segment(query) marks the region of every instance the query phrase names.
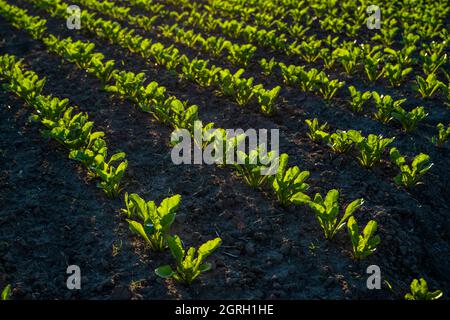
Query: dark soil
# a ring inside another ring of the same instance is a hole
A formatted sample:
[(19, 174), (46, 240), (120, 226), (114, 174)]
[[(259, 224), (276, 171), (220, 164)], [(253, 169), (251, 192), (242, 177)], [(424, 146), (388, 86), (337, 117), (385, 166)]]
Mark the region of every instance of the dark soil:
[[(450, 292), (449, 234), (450, 228), (448, 199), (450, 158), (448, 148), (436, 149), (429, 141), (437, 122), (448, 120), (449, 112), (440, 99), (428, 102), (430, 116), (415, 134), (404, 134), (395, 126), (385, 126), (366, 116), (353, 115), (342, 106), (328, 107), (317, 97), (285, 88), (280, 113), (273, 118), (266, 118), (250, 110), (244, 110), (212, 91), (202, 89), (117, 47), (82, 33), (74, 34), (64, 28), (65, 22), (48, 16), (40, 11), (29, 10), (48, 19), (48, 32), (94, 42), (97, 49), (109, 59), (115, 59), (121, 69), (144, 73), (166, 87), (170, 93), (199, 106), (201, 118), (225, 128), (279, 128), (281, 136), (281, 151), (290, 154), (290, 164), (311, 171), (309, 195), (338, 187), (344, 204), (362, 196), (365, 200), (364, 208), (356, 213), (358, 223), (364, 224), (371, 219), (377, 220), (382, 241), (376, 253), (358, 264), (351, 257), (351, 244), (346, 232), (342, 232), (331, 242), (324, 240), (321, 230), (311, 211), (305, 207), (283, 209), (265, 192), (251, 189), (228, 168), (209, 166), (175, 166), (170, 159), (169, 131), (130, 104), (101, 91), (99, 82), (57, 56), (47, 53), (44, 46), (0, 19), (0, 53), (10, 53), (24, 59), (28, 68), (47, 78), (45, 93), (67, 98), (82, 111), (88, 112), (97, 129), (105, 132), (110, 151), (126, 151), (129, 164), (125, 180), (127, 190), (158, 201), (171, 194), (179, 193), (184, 197), (173, 231), (183, 239), (186, 245), (197, 245), (218, 235), (223, 238), (223, 245), (210, 259), (214, 267), (190, 287), (158, 279), (152, 271), (158, 266), (172, 262), (169, 252), (155, 253), (146, 249), (140, 240), (131, 235), (120, 211), (122, 199), (111, 201), (89, 180), (81, 166), (69, 159), (65, 148), (40, 136), (39, 126), (28, 122), (30, 111), (21, 101), (3, 90), (0, 99), (0, 155), (3, 165), (0, 172), (0, 288), (10, 282), (14, 288), (14, 299), (265, 299), (402, 299), (413, 278), (425, 277), (430, 287)], [(373, 133), (396, 137), (395, 145), (403, 154), (412, 155), (422, 152), (429, 154), (435, 164), (422, 185), (409, 193), (393, 184), (392, 178), (397, 172), (386, 162), (371, 171), (361, 168), (353, 157), (333, 155), (326, 147), (313, 144), (307, 139), (304, 119), (315, 117), (330, 123), (332, 129), (359, 129), (365, 134)], [(380, 266), (383, 279), (392, 284), (394, 290), (368, 290), (366, 268), (373, 264)], [(82, 289), (74, 292), (66, 288), (66, 267), (72, 264), (79, 265), (82, 273)], [(270, 88), (280, 83), (267, 78), (264, 83)], [(413, 105), (420, 100), (410, 97), (409, 102)], [(14, 1), (24, 7), (31, 8), (21, 1)]]

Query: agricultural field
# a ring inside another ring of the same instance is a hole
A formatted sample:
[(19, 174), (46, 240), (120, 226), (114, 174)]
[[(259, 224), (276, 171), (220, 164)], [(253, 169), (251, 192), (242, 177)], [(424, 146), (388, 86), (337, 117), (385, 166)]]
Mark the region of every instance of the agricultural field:
[[(345, 0), (0, 0), (0, 205), (0, 291), (2, 300), (56, 299), (147, 300), (162, 299), (347, 300), (424, 300), (447, 299), (450, 288), (450, 134), (449, 3), (444, 0), (361, 1)], [(256, 133), (258, 144), (251, 144)]]

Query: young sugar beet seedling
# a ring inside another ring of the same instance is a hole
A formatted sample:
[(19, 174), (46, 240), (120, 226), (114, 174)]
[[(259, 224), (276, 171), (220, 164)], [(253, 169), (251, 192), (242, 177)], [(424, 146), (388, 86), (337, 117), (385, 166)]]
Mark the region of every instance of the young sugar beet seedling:
[(372, 220), (367, 223), (363, 230), (362, 234), (359, 233), (359, 228), (355, 218), (353, 216), (349, 218), (347, 225), (348, 231), (351, 239), (353, 250), (353, 255), (356, 260), (361, 260), (372, 254), (376, 251), (377, 245), (382, 241), (378, 235), (374, 235), (377, 229), (377, 225), (376, 221)]
[(313, 211), (323, 230), (326, 239), (331, 240), (337, 233), (340, 230), (344, 227), (347, 221), (357, 209), (361, 207), (364, 202), (363, 199), (359, 199), (355, 200), (348, 205), (347, 206), (341, 219), (338, 221), (339, 209), (339, 204), (338, 202), (339, 194), (338, 190), (334, 189), (329, 191), (324, 200), (319, 192), (316, 194), (313, 201), (307, 202)]
[(384, 68), (384, 74), (386, 79), (387, 77), (392, 87), (398, 87), (406, 77), (406, 76), (414, 70), (411, 67), (407, 68), (402, 68), (404, 67), (400, 64), (396, 64), (386, 63), (385, 67)]
[(409, 189), (418, 184), (419, 184), (422, 177), (433, 165), (430, 161), (430, 157), (427, 155), (422, 153), (416, 156), (412, 161), (411, 165), (408, 165), (404, 156), (402, 156), (396, 148), (391, 148), (390, 153), (391, 161), (396, 165), (397, 165), (401, 172), (394, 178), (394, 182), (398, 185), (402, 185)]
[(145, 74), (143, 73), (135, 74), (131, 72), (122, 71), (114, 76), (115, 80), (115, 84), (106, 86), (106, 90), (127, 99), (129, 99), (133, 102), (138, 103), (139, 101), (139, 93), (146, 79)]
[(423, 107), (417, 107), (413, 109), (410, 113), (401, 107), (397, 107), (392, 113), (393, 118), (394, 118), (400, 122), (405, 132), (411, 132), (417, 129), (418, 123), (424, 119), (428, 116)]
[(120, 153), (112, 156), (109, 161), (105, 161), (105, 158), (100, 154), (95, 157), (94, 162), (94, 172), (99, 176), (101, 180), (96, 186), (101, 189), (106, 193), (109, 198), (115, 198), (119, 194), (121, 190), (120, 183), (123, 177), (128, 164), (127, 160), (120, 162), (117, 167), (112, 165), (112, 162), (121, 161), (126, 154)]
[(372, 96), (372, 93), (367, 91), (363, 93), (359, 91), (353, 86), (348, 87), (351, 99), (348, 108), (354, 112), (361, 112), (362, 109), (365, 102), (369, 100)]
[(272, 73), (273, 68), (277, 65), (277, 63), (274, 58), (269, 59), (271, 60), (267, 60), (264, 58), (260, 60), (260, 64), (262, 71), (263, 69), (262, 73), (266, 76), (270, 76)]
[(279, 158), (279, 167), (277, 173), (269, 179), (271, 188), (275, 192), (277, 199), (282, 206), (286, 206), (290, 203), (297, 205), (309, 203), (307, 202), (311, 200), (304, 192), (310, 187), (305, 181), (310, 175), (310, 171), (302, 171), (296, 166), (287, 168), (288, 160), (288, 154), (282, 154)]
[[(101, 138), (104, 136), (103, 132), (95, 132), (97, 133), (91, 134), (89, 143), (87, 147), (83, 149), (73, 150), (69, 153), (69, 158), (81, 162), (89, 171), (89, 175), (94, 176), (96, 175), (95, 170), (95, 160), (98, 155), (100, 155), (104, 158), (108, 157), (107, 156), (107, 147), (106, 142)], [(110, 162), (121, 159), (125, 157), (125, 153), (117, 153), (111, 157)]]
[(359, 162), (363, 167), (370, 168), (379, 163), (382, 155), (387, 146), (393, 142), (395, 138), (383, 138), (382, 136), (378, 135), (371, 134), (367, 137), (362, 137), (360, 134), (359, 136), (355, 134), (353, 137), (355, 143), (360, 152), (359, 156), (357, 158)]
[(330, 80), (324, 72), (320, 72), (315, 78), (314, 82), (320, 92), (324, 98), (324, 99), (328, 101), (332, 99), (336, 92), (345, 85), (345, 81), (341, 81), (341, 82), (336, 79), (332, 80)]
[(261, 109), (262, 113), (268, 116), (271, 116), (276, 110), (276, 101), (279, 95), (281, 89), (281, 85), (276, 87), (271, 90), (267, 90), (263, 88), (256, 86), (255, 88), (256, 94), (255, 94)]
[(35, 108), (36, 112), (29, 118), (32, 121), (38, 122), (43, 122), (44, 119), (46, 119), (54, 122), (61, 118), (64, 113), (68, 108), (69, 100), (67, 99), (60, 99), (56, 97), (52, 97), (51, 95), (45, 96), (37, 96), (37, 107)]
[[(129, 227), (132, 232), (141, 236), (153, 251), (163, 251), (166, 247), (166, 239), (169, 234), (169, 230), (176, 217), (176, 211), (178, 210), (181, 199), (181, 195), (175, 195), (169, 198), (164, 199), (158, 207), (153, 200), (147, 202), (137, 194), (131, 194), (125, 193), (125, 199), (126, 209), (122, 209), (123, 212), (127, 214)], [(135, 220), (135, 219), (141, 220), (139, 222)]]
[(274, 170), (273, 166), (278, 163), (277, 154), (275, 151), (267, 152), (266, 145), (262, 144), (252, 150), (248, 154), (240, 150), (237, 151), (237, 161), (234, 166), (240, 176), (242, 176), (245, 182), (249, 185), (254, 188), (262, 187), (267, 181), (270, 176), (269, 173)]
[(343, 131), (338, 129), (336, 132), (330, 135), (323, 137), (332, 150), (333, 152), (342, 154), (350, 151), (354, 144), (354, 142), (359, 140), (361, 136), (361, 132), (354, 130)]
[(181, 239), (176, 235), (172, 237), (167, 237), (167, 243), (170, 249), (172, 255), (175, 260), (177, 268), (174, 271), (171, 266), (165, 265), (160, 267), (155, 270), (156, 275), (164, 279), (171, 278), (189, 285), (202, 273), (209, 271), (211, 268), (211, 264), (203, 261), (221, 245), (222, 240), (218, 238), (208, 241), (200, 246), (197, 251), (194, 247), (190, 247), (186, 252), (183, 246)]
[(328, 129), (328, 124), (326, 123), (319, 125), (319, 122), (317, 118), (312, 119), (314, 120), (308, 119), (306, 119), (305, 122), (307, 124), (308, 130), (307, 136), (314, 142), (320, 142), (327, 139), (326, 138), (330, 135), (325, 131)]
[(445, 86), (443, 82), (439, 81), (434, 73), (432, 73), (426, 77), (426, 79), (418, 75), (416, 78), (416, 83), (418, 84), (414, 87), (416, 91), (420, 93), (423, 98), (427, 98), (438, 92), (438, 91)]
[(227, 58), (231, 63), (245, 67), (247, 66), (257, 49), (256, 47), (250, 44), (238, 45), (239, 44), (234, 44), (228, 47), (229, 54)]
[(40, 96), (45, 83), (45, 78), (40, 79), (34, 72), (28, 71), (22, 72), (17, 64), (14, 68), (12, 72), (12, 77), (10, 77), (10, 83), (6, 85), (9, 90), (21, 98), (25, 100), (28, 105), (33, 106), (37, 102), (37, 98)]
[(253, 78), (241, 78), (242, 74), (244, 73), (244, 69), (239, 69), (234, 75), (228, 70), (220, 70), (219, 76), (218, 83), (222, 92), (226, 95), (234, 98), (239, 106), (244, 106), (251, 102), (255, 95), (256, 91), (256, 86), (253, 86)]
[(418, 279), (413, 279), (413, 280), (410, 285), (411, 291), (411, 292), (406, 294), (405, 296), (405, 300), (436, 300), (442, 297), (443, 293), (441, 290), (437, 290), (432, 292), (430, 292), (426, 281), (422, 278)]
[(450, 134), (450, 123), (446, 128), (443, 123), (439, 123), (436, 128), (437, 128), (438, 132), (436, 136), (432, 137), (432, 143), (436, 145), (438, 147), (443, 147), (448, 138)]
[(377, 111), (374, 115), (375, 119), (381, 122), (386, 124), (390, 122), (393, 118), (392, 114), (394, 110), (401, 106), (407, 99), (402, 99), (394, 101), (392, 97), (388, 95), (380, 95), (376, 92), (372, 92), (372, 96), (374, 100)]

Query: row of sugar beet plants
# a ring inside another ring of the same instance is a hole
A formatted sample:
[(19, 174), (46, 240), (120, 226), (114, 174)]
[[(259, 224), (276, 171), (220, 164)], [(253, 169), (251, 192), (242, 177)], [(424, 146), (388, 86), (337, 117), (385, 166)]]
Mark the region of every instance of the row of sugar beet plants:
[[(127, 161), (122, 161), (125, 157), (125, 153), (116, 153), (108, 158), (108, 151), (103, 132), (92, 132), (94, 123), (88, 120), (88, 114), (80, 112), (76, 113), (76, 107), (70, 107), (68, 99), (60, 99), (49, 95), (45, 96), (41, 94), (46, 79), (40, 79), (33, 71), (22, 71), (21, 63), (12, 56), (4, 55), (0, 59), (1, 76), (8, 81), (7, 89), (23, 99), (27, 104), (35, 109), (35, 113), (30, 119), (46, 126), (42, 132), (45, 137), (55, 139), (68, 149), (70, 158), (82, 162), (89, 171), (89, 176), (100, 179), (98, 186), (111, 198), (116, 197), (121, 190), (120, 183), (127, 167)], [(115, 164), (120, 161), (119, 165)]]
[[(234, 44), (222, 37), (211, 36), (206, 39), (202, 34), (196, 33), (192, 30), (185, 30), (177, 24), (170, 25), (161, 23), (156, 23), (157, 18), (162, 17), (155, 14), (152, 18), (142, 15), (133, 15), (129, 14), (129, 8), (116, 5), (112, 2), (106, 1), (78, 0), (75, 3), (81, 4), (87, 7), (106, 14), (112, 17), (125, 22), (142, 28), (147, 31), (153, 31), (157, 25), (163, 36), (171, 39), (176, 42), (181, 43), (191, 48), (207, 52), (217, 57), (223, 52), (227, 52), (227, 59), (233, 64), (239, 66), (246, 67), (251, 60), (257, 48), (250, 44), (244, 44), (242, 45)], [(171, 12), (165, 12), (165, 16), (170, 16)], [(152, 22), (147, 21), (151, 18)]]
[[(242, 160), (233, 164), (238, 174), (250, 185), (254, 187), (260, 187), (265, 186), (270, 180), (270, 186), (280, 203), (285, 204), (291, 203), (295, 205), (307, 204), (312, 203), (309, 197), (299, 191), (304, 189), (307, 185), (298, 186), (299, 179), (302, 180), (306, 179), (308, 174), (303, 173), (295, 166), (287, 169), (287, 154), (280, 155), (281, 161), (285, 161), (284, 165), (280, 166), (279, 171), (273, 179), (269, 179), (269, 175), (263, 175), (264, 170), (271, 170), (262, 163), (268, 163), (262, 158), (268, 156), (273, 158), (277, 156), (273, 152), (268, 155), (263, 151), (264, 146), (262, 145), (257, 148), (248, 154), (238, 151), (238, 157)], [(243, 135), (233, 138), (229, 138), (224, 135), (218, 135), (219, 139), (226, 139), (222, 145), (227, 147), (231, 146), (236, 152), (238, 146), (239, 140), (242, 141), (244, 137)], [(81, 48), (81, 41), (78, 41), (79, 45), (72, 47), (68, 44), (72, 41), (66, 38), (64, 47), (70, 48), (73, 52), (72, 56), (76, 57), (80, 56), (76, 52), (76, 48)], [(45, 39), (43, 43), (52, 43), (47, 39), (56, 39), (53, 35)], [(225, 164), (227, 159), (219, 159), (219, 163)], [(133, 86), (133, 92), (143, 90), (146, 88), (137, 89)], [(248, 160), (254, 158), (258, 160), (256, 164)], [(121, 73), (115, 75), (117, 83)], [(91, 55), (93, 59), (97, 56), (91, 51)], [(134, 81), (128, 81), (128, 83), (134, 84)], [(358, 258), (358, 254), (355, 252), (355, 258)], [(87, 71), (91, 70), (87, 64)], [(128, 91), (124, 90), (124, 94), (126, 95)], [(84, 48), (79, 51), (85, 52)], [(53, 52), (58, 53), (58, 49)], [(217, 138), (214, 134), (212, 138)], [(223, 155), (228, 154), (224, 151)], [(89, 46), (86, 42), (84, 45)], [(271, 162), (276, 164), (276, 161)], [(131, 96), (125, 96), (127, 98)]]
[[(405, 25), (405, 38), (402, 43), (403, 47), (401, 50), (391, 48), (389, 45), (385, 45), (384, 54), (381, 45), (372, 46), (367, 43), (362, 45), (354, 41), (354, 37), (349, 41), (338, 43), (340, 38), (329, 35), (323, 39), (316, 39), (315, 35), (307, 36), (302, 33), (295, 35), (296, 40), (289, 45), (284, 34), (277, 34), (275, 29), (270, 30), (260, 29), (235, 20), (212, 19), (211, 12), (199, 12), (195, 10), (189, 11), (190, 5), (186, 3), (186, 8), (189, 12), (183, 12), (179, 14), (171, 14), (182, 24), (194, 26), (209, 32), (219, 30), (229, 37), (236, 39), (242, 38), (246, 41), (284, 53), (290, 56), (297, 56), (308, 62), (322, 60), (325, 68), (330, 69), (339, 61), (347, 75), (354, 75), (356, 67), (361, 68), (370, 82), (374, 81), (383, 76), (394, 86), (398, 86), (413, 69), (403, 63), (415, 63), (419, 60), (412, 56), (417, 50), (417, 43), (421, 37), (410, 31), (410, 23)], [(442, 39), (441, 42), (422, 43), (422, 49), (419, 56), (423, 61), (423, 68), (425, 75), (429, 75), (429, 65), (435, 66), (446, 61), (447, 57), (443, 52), (430, 54), (427, 52), (434, 51), (435, 46), (443, 48), (447, 46), (448, 33), (441, 23), (436, 26), (438, 30), (434, 38)], [(300, 43), (297, 39), (303, 39)], [(268, 41), (267, 37), (273, 40)], [(416, 27), (416, 24), (411, 24)]]
[[(107, 160), (107, 148), (103, 132), (91, 132), (94, 123), (87, 121), (88, 117), (84, 112), (73, 115), (74, 107), (68, 107), (69, 101), (50, 96), (42, 96), (41, 93), (45, 80), (40, 80), (34, 72), (29, 71), (23, 72), (21, 68), (21, 62), (11, 56), (5, 55), (0, 58), (0, 76), (9, 81), (8, 89), (23, 99), (30, 105), (35, 108), (36, 112), (30, 119), (34, 121), (40, 121), (46, 128), (42, 133), (47, 137), (53, 138), (60, 142), (69, 149), (69, 157), (84, 164), (88, 170), (88, 175), (101, 178), (98, 185), (111, 197), (117, 196), (121, 190), (119, 185), (127, 166), (127, 161), (123, 161), (115, 168), (112, 163), (121, 160), (125, 157), (124, 153), (116, 153)], [(171, 274), (162, 274), (161, 270), (168, 270), (169, 266), (164, 266), (156, 270), (157, 274), (166, 278), (171, 277), (189, 284), (203, 272), (207, 271), (208, 264), (200, 263), (220, 245), (222, 239), (218, 238), (201, 245), (195, 258), (195, 248), (190, 248), (185, 254), (179, 236), (168, 236), (168, 228), (173, 222), (175, 215), (173, 211), (181, 199), (179, 196), (165, 199), (157, 210), (135, 216), (133, 212), (137, 212), (128, 201), (128, 193), (125, 197), (128, 210), (128, 218), (145, 217), (143, 221), (145, 230), (149, 237), (160, 237), (158, 249), (161, 250), (169, 246), (177, 265), (176, 271)], [(88, 60), (99, 62), (104, 58), (92, 52), (89, 58), (84, 55), (85, 49), (80, 42), (76, 42), (76, 48), (70, 46), (70, 42), (61, 43), (67, 50), (65, 58), (81, 66), (89, 68)], [(17, 24), (19, 20), (36, 22), (35, 18), (31, 19), (24, 10), (11, 6), (0, 0), (2, 7), (0, 13)], [(45, 43), (53, 43), (55, 37), (42, 38)], [(139, 230), (133, 227), (138, 223), (129, 221), (132, 232)], [(172, 219), (168, 220), (168, 214), (164, 211), (172, 205), (170, 212)], [(161, 222), (165, 226), (164, 230), (159, 229)], [(137, 199), (138, 195), (131, 195), (130, 199)], [(46, 20), (40, 20), (44, 24)]]
[[(93, 14), (83, 10), (81, 14), (81, 19), (89, 30), (98, 36), (140, 55), (146, 59), (150, 59), (169, 70), (177, 71), (183, 76), (191, 79), (192, 75), (188, 73), (188, 70), (193, 70), (193, 65), (200, 61), (196, 59), (191, 61), (186, 55), (181, 55), (179, 51), (172, 46), (166, 47), (160, 42), (155, 43), (150, 39), (135, 34), (135, 30), (122, 27), (118, 22), (95, 18)], [(253, 78), (248, 78), (242, 77), (243, 70), (233, 74), (230, 70), (216, 67), (207, 68), (206, 64), (195, 74), (195, 78), (202, 78), (202, 81), (195, 81), (199, 84), (218, 89), (221, 93), (234, 99), (241, 107), (254, 102), (258, 103), (262, 112), (266, 114), (271, 114), (275, 108), (275, 103), (279, 93), (279, 88), (275, 88), (271, 90), (265, 89), (262, 84), (253, 84)], [(59, 1), (39, 0), (27, 0), (44, 9), (62, 17), (66, 18), (71, 15), (63, 10), (69, 6)]]
[[(371, 168), (380, 163), (383, 155), (388, 147), (394, 140), (394, 138), (384, 138), (379, 135), (370, 134), (366, 137), (362, 136), (361, 131), (351, 130), (345, 131), (340, 129), (333, 133), (326, 132), (327, 128), (327, 124), (319, 124), (318, 119), (307, 119), (306, 122), (309, 131), (308, 136), (311, 140), (318, 143), (322, 142), (329, 146), (332, 151), (339, 154), (349, 153), (355, 146), (359, 154), (356, 157), (360, 165), (366, 168)], [(410, 165), (408, 164), (404, 156), (402, 156), (396, 148), (391, 148), (390, 153), (390, 158), (393, 164), (399, 168), (400, 172), (394, 179), (395, 184), (404, 186), (409, 189), (420, 183), (423, 175), (433, 166), (428, 155), (422, 153), (414, 157)]]

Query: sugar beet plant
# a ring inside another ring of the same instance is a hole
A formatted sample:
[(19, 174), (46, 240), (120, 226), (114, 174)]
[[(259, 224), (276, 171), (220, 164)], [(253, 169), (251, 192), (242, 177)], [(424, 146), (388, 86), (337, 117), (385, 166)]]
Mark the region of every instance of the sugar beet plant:
[(347, 221), (357, 209), (361, 207), (363, 203), (363, 199), (358, 199), (348, 204), (341, 218), (338, 220), (339, 210), (339, 194), (338, 190), (334, 189), (328, 192), (324, 199), (318, 192), (312, 201), (307, 202), (313, 211), (323, 230), (326, 239), (330, 240), (334, 238), (338, 231), (342, 229), (346, 225)]
[(394, 138), (384, 138), (370, 133), (366, 138), (360, 135), (354, 134), (353, 139), (359, 151), (359, 155), (357, 158), (359, 162), (363, 167), (370, 168), (379, 163), (382, 156), (385, 150), (394, 140)]
[(127, 221), (132, 232), (139, 235), (144, 239), (146, 244), (149, 245), (152, 250), (161, 251), (166, 248), (166, 240), (169, 235), (169, 230), (176, 217), (176, 212), (179, 206), (181, 200), (181, 196), (177, 195), (164, 199), (158, 207), (154, 201), (146, 201), (136, 194), (131, 194), (125, 193), (125, 203), (126, 207), (123, 211), (128, 217)]
[(407, 162), (406, 158), (400, 154), (396, 148), (391, 148), (390, 153), (391, 161), (400, 169), (400, 173), (394, 178), (394, 182), (398, 185), (402, 185), (407, 188), (411, 188), (417, 184), (421, 183), (421, 179), (424, 174), (430, 170), (433, 165), (428, 155), (422, 153), (414, 157), (410, 165)]
[(443, 147), (446, 141), (447, 141), (450, 134), (450, 126), (449, 124), (446, 128), (444, 124), (440, 123), (436, 126), (437, 132), (437, 134), (431, 138), (432, 142), (432, 143), (436, 145), (438, 147)]
[(369, 221), (360, 234), (358, 225), (355, 218), (351, 216), (348, 221), (347, 226), (349, 234), (351, 239), (353, 250), (353, 255), (356, 260), (361, 260), (374, 253), (376, 250), (377, 245), (382, 241), (379, 236), (374, 234), (377, 230), (377, 223), (373, 220)]
[(411, 292), (406, 294), (405, 297), (406, 300), (436, 300), (442, 297), (444, 293), (440, 290), (433, 291), (429, 291), (428, 285), (425, 279), (421, 278), (419, 279), (413, 279), (413, 280), (410, 285)]
[(176, 266), (175, 270), (169, 265), (165, 265), (160, 267), (155, 270), (155, 274), (163, 278), (171, 278), (189, 285), (202, 273), (211, 269), (211, 264), (203, 261), (221, 245), (221, 238), (216, 238), (201, 245), (198, 249), (191, 247), (186, 252), (180, 238), (177, 235), (167, 238), (167, 242), (173, 257), (175, 260)]
[(279, 158), (279, 165), (277, 173), (269, 178), (271, 187), (275, 194), (279, 202), (283, 207), (291, 203), (298, 205), (307, 203), (311, 199), (304, 193), (310, 186), (305, 182), (310, 175), (310, 171), (301, 171), (298, 166), (287, 168), (288, 160), (288, 154), (282, 154)]

